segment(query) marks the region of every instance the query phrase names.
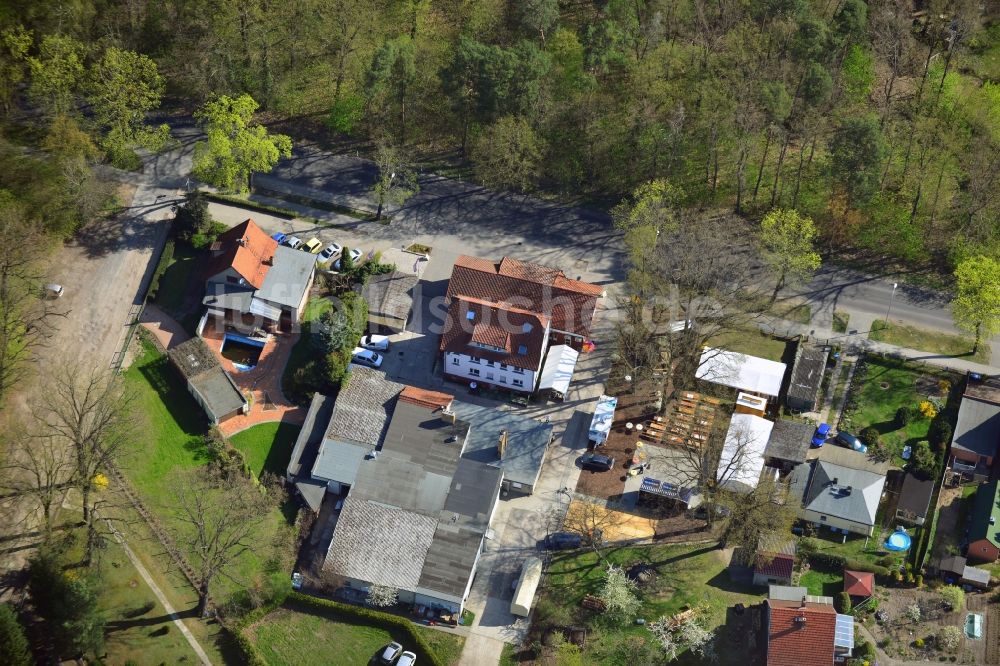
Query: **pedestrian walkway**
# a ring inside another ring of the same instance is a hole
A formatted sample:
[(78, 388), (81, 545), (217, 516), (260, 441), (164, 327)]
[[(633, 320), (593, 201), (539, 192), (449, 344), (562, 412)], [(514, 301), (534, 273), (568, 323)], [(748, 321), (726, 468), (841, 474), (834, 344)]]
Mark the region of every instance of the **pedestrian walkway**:
[(960, 373), (974, 372), (987, 375), (1000, 374), (1000, 367), (966, 360), (961, 358), (901, 347), (867, 338), (868, 330), (853, 334), (842, 334), (829, 329), (824, 329), (779, 319), (766, 319), (759, 322), (759, 327), (764, 333), (786, 337), (807, 336), (817, 342), (846, 346), (854, 346), (863, 351), (897, 356), (906, 359), (925, 363)]
[(168, 350), (188, 340), (190, 336), (179, 323), (154, 304), (146, 304), (140, 317), (140, 323), (146, 330), (150, 332), (164, 350)]

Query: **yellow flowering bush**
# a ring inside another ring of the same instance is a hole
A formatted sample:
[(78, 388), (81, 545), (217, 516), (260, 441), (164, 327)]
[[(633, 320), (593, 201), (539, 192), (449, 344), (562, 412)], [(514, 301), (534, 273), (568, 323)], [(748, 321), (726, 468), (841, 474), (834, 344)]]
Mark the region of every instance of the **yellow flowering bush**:
[(924, 400), (919, 405), (919, 411), (925, 418), (932, 419), (937, 415), (937, 409), (932, 402)]
[(97, 490), (103, 490), (107, 488), (109, 484), (109, 479), (102, 473), (97, 473), (93, 478), (93, 485)]

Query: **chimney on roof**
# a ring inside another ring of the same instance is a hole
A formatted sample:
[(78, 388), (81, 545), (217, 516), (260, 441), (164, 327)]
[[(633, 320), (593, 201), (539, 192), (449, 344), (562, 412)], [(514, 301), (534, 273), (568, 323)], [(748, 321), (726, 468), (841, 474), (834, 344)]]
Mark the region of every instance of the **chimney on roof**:
[(801, 608), (805, 608), (806, 607), (807, 599), (807, 595), (803, 595), (801, 599)]
[(834, 477), (831, 482), (835, 485), (838, 484), (839, 480), (837, 477)]
[(798, 625), (801, 626), (805, 626), (807, 621), (807, 619), (805, 615), (799, 615), (794, 618), (794, 622)]
[(242, 237), (237, 241), (240, 246), (246, 247), (247, 245), (247, 241), (245, 237)]

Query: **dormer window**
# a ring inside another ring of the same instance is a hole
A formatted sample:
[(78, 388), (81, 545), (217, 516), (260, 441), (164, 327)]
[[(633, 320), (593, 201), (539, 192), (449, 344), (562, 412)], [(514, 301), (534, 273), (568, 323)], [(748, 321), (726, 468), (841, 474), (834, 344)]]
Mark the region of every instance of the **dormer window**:
[(528, 350), (527, 346), (523, 345), (519, 345), (517, 351), (518, 355), (523, 355), (521, 356), (527, 355)]
[(530, 333), (532, 331), (533, 327), (531, 323), (525, 322), (522, 327), (522, 332), (526, 334)]
[(471, 321), (475, 320), (475, 312), (473, 311), (468, 311), (466, 314), (466, 320)]

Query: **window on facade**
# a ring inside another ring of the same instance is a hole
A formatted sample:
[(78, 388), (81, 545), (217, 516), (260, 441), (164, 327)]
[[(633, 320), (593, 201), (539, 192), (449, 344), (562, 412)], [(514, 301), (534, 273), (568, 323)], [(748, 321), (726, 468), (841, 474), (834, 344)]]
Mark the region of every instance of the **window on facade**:
[(516, 374), (524, 374), (524, 369), (522, 368), (515, 367), (514, 369), (513, 367), (513, 372)]
[(460, 363), (459, 357), (455, 356), (453, 357), (452, 358), (452, 364), (457, 365), (461, 364)]
[(468, 373), (472, 376), (476, 376), (476, 377), (480, 376), (480, 370), (476, 368), (470, 368)]
[(499, 383), (501, 384), (505, 384), (507, 383), (507, 379), (505, 376), (501, 375), (499, 378)]
[(501, 362), (498, 367), (502, 370), (506, 370), (507, 368), (507, 364)]
[(512, 384), (515, 386), (523, 386), (523, 381), (520, 379), (516, 379), (516, 378), (512, 380)]
[(827, 518), (826, 516), (820, 516), (820, 520), (824, 522), (828, 519)]
[(474, 356), (470, 356), (470, 362), (475, 364), (479, 364), (481, 359), (478, 357)]
[(490, 372), (487, 372), (486, 377), (487, 380), (492, 381), (494, 378), (494, 373)]
[(494, 361), (490, 360), (486, 360), (486, 365), (489, 367), (494, 367), (495, 364)]

